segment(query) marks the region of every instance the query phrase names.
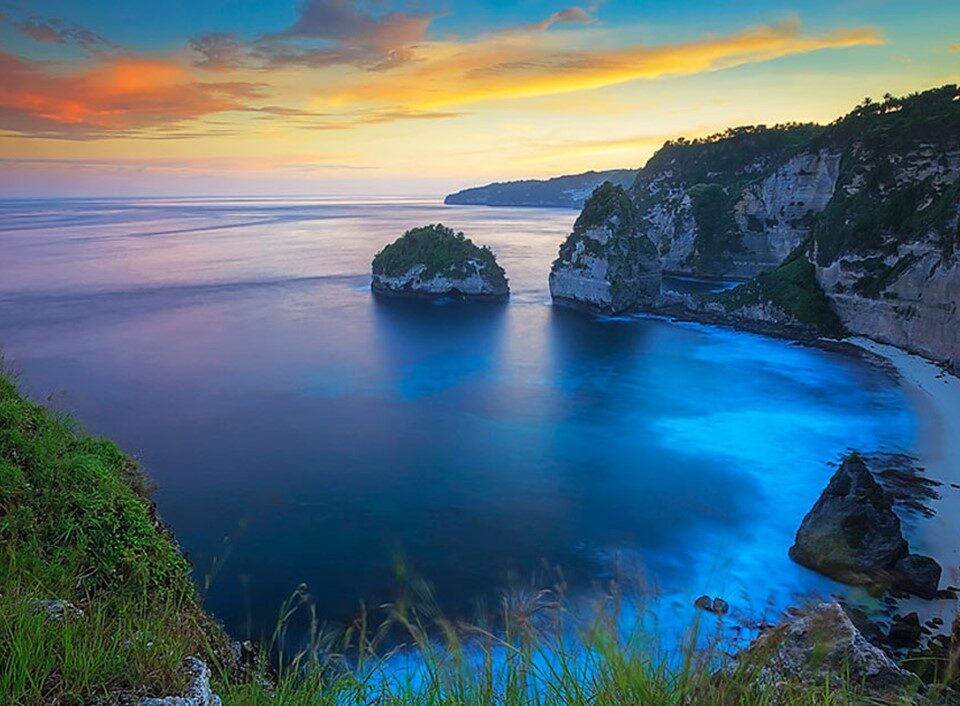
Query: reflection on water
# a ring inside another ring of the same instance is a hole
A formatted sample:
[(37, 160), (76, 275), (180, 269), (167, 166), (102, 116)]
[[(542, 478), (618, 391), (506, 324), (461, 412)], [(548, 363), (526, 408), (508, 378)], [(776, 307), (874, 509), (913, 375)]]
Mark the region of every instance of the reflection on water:
[[(663, 594), (663, 614), (686, 621), (696, 594), (724, 595), (739, 610), (785, 605), (800, 595), (841, 589), (790, 562), (785, 553), (797, 526), (831, 474), (831, 465), (847, 448), (911, 450), (915, 421), (896, 384), (856, 359), (727, 330), (632, 317), (594, 317), (548, 306), (546, 272), (576, 214), (566, 211), (448, 207), (416, 200), (117, 200), (0, 202), (0, 342), (37, 399), (62, 390), (58, 403), (138, 456), (160, 485), (157, 501), (202, 575), (219, 560), (207, 604), (238, 634), (271, 628), (280, 602), (302, 581), (308, 583), (325, 619), (345, 620), (393, 595), (396, 567), (402, 563), (432, 582), (442, 607), (462, 615), (512, 579), (527, 577), (544, 562), (562, 567), (573, 591), (587, 589), (624, 565), (639, 566)], [(410, 226), (440, 221), (492, 246), (511, 277), (509, 304), (380, 300), (369, 294), (367, 272), (372, 254)]]

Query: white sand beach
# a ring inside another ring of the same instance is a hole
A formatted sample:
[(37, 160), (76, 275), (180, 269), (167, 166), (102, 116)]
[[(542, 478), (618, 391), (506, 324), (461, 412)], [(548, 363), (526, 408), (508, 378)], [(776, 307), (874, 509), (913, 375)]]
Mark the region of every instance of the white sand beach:
[(892, 346), (877, 343), (869, 339), (856, 337), (847, 341), (888, 360), (899, 374), (901, 384), (919, 412), (918, 445), (919, 461), (927, 477), (943, 483), (937, 490), (942, 497), (930, 504), (937, 513), (934, 517), (920, 522), (917, 533), (909, 538), (912, 550), (934, 557), (943, 567), (942, 585), (960, 586), (960, 487), (960, 462), (960, 379), (946, 372), (937, 364)]

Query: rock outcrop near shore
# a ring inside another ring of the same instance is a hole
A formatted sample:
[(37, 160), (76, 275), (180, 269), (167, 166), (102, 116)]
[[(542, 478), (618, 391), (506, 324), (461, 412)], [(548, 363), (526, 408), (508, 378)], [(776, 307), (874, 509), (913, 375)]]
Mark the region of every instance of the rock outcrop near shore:
[(795, 703), (785, 692), (788, 688), (801, 689), (801, 693), (827, 688), (831, 692), (841, 692), (845, 686), (854, 689), (860, 697), (880, 703), (901, 704), (917, 703), (924, 689), (919, 678), (896, 664), (882, 650), (868, 642), (837, 603), (822, 603), (798, 617), (771, 628), (754, 641), (738, 658), (741, 667), (751, 673), (756, 686), (772, 691), (773, 703)]
[(861, 456), (855, 453), (845, 459), (801, 524), (789, 553), (794, 561), (844, 583), (905, 591), (926, 598), (936, 597), (942, 568), (931, 558), (909, 553), (908, 543), (903, 537), (900, 520), (893, 508), (893, 498), (875, 479)]
[(485, 246), (479, 247), (461, 233), (439, 224), (412, 229), (377, 254), (372, 263), (371, 289), (376, 293), (396, 296), (429, 298), (444, 297), (479, 299), (502, 299), (509, 295), (509, 287), (503, 268), (498, 264), (492, 251)]
[(654, 246), (640, 230), (636, 210), (628, 195), (620, 186), (605, 181), (589, 198), (571, 233), (560, 248), (558, 258), (554, 261), (549, 278), (551, 296), (555, 302), (603, 312), (616, 313), (650, 303), (659, 292), (661, 280), (661, 265)]

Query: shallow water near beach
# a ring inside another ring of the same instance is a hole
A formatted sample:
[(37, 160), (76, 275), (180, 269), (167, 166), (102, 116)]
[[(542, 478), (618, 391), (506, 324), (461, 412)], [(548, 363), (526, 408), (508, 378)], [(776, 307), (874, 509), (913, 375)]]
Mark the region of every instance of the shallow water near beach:
[[(27, 392), (77, 416), (85, 426), (138, 456), (158, 485), (158, 507), (194, 563), (210, 609), (238, 636), (269, 634), (281, 603), (301, 582), (307, 585), (322, 619), (339, 623), (395, 597), (400, 576), (426, 579), (445, 612), (470, 619), (478, 604), (494, 605), (500, 590), (560, 566), (571, 596), (586, 595), (615, 577), (656, 595), (659, 630), (688, 624), (698, 594), (722, 595), (739, 614), (768, 614), (809, 597), (849, 591), (788, 560), (793, 534), (846, 450), (915, 452), (917, 420), (910, 402), (890, 376), (857, 358), (729, 330), (641, 317), (595, 317), (549, 306), (546, 273), (576, 214), (565, 210), (452, 207), (415, 199), (196, 199), (0, 201), (0, 343)], [(512, 296), (508, 304), (377, 300), (367, 290), (372, 254), (410, 227), (439, 221), (493, 247), (511, 280)]]

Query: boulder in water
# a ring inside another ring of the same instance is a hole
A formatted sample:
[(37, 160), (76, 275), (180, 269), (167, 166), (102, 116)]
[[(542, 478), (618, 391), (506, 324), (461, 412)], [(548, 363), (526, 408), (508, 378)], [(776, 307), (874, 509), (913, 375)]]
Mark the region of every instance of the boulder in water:
[(859, 585), (885, 584), (889, 582), (889, 570), (908, 553), (908, 546), (902, 535), (900, 521), (894, 512), (892, 498), (876, 481), (859, 454), (853, 453), (845, 459), (803, 521), (789, 552), (792, 560), (842, 582)]

